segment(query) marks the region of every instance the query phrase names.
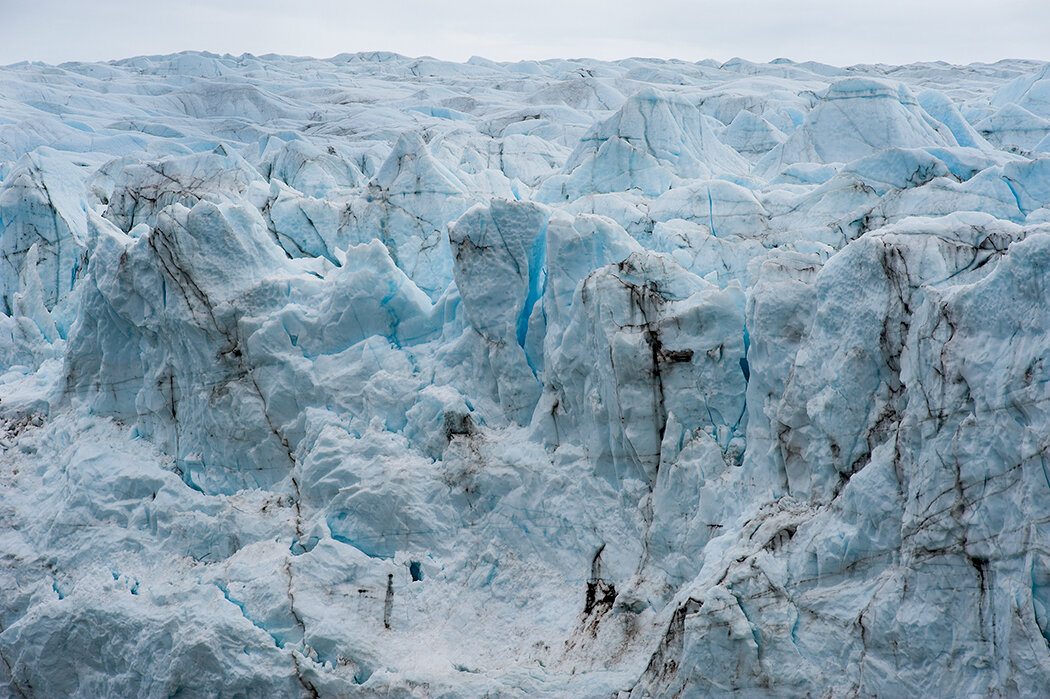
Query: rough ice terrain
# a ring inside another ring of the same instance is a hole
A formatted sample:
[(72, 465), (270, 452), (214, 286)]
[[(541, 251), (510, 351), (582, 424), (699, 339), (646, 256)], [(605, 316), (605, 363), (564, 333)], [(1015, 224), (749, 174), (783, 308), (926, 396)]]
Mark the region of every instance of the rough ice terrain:
[(96, 64), (17, 64), (0, 69), (0, 680), (9, 697), (674, 696), (1047, 696), (1050, 677), (1050, 67), (1036, 62), (835, 67), (807, 62), (561, 61), (459, 64), (376, 53), (310, 59), (181, 53)]

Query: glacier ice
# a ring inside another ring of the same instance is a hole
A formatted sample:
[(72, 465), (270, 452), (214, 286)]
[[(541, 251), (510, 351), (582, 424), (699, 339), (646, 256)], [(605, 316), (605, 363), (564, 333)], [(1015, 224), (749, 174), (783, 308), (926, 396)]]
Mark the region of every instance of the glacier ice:
[(316, 59), (189, 52), (96, 64), (14, 64), (0, 70), (0, 682), (10, 696), (672, 696), (1045, 695), (1050, 682), (1050, 288), (1050, 66), (1030, 61), (838, 68), (810, 62), (550, 61), (454, 63), (375, 52)]

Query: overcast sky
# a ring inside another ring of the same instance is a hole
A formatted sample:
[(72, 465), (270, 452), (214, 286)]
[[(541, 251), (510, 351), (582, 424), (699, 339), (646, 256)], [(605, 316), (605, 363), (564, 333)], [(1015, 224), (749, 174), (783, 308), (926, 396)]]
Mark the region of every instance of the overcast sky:
[(763, 62), (779, 57), (844, 65), (862, 62), (898, 63), (937, 59), (960, 63), (1015, 58), (1050, 59), (1050, 0), (725, 0), (713, 3), (707, 0), (525, 0), (521, 2), (470, 0), (103, 0), (0, 0), (0, 65), (25, 60), (101, 60), (194, 49), (225, 53), (277, 53), (326, 57), (340, 53), (377, 49), (462, 61), (475, 54), (498, 60), (559, 57), (622, 58), (632, 56), (725, 60), (735, 56)]

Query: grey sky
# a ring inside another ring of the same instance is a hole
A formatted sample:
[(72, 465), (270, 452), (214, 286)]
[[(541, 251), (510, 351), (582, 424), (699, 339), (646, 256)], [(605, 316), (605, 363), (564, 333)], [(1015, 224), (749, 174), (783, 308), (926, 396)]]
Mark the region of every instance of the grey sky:
[(761, 61), (782, 57), (843, 65), (861, 62), (897, 63), (937, 59), (960, 63), (1015, 58), (1050, 59), (1050, 0), (795, 0), (695, 0), (528, 0), (516, 3), (473, 0), (299, 0), (100, 0), (0, 0), (0, 65), (23, 60), (97, 60), (198, 49), (224, 53), (278, 53), (326, 57), (343, 52), (381, 49), (462, 61), (475, 54), (498, 60), (587, 56), (606, 60), (631, 56), (724, 60), (736, 56)]

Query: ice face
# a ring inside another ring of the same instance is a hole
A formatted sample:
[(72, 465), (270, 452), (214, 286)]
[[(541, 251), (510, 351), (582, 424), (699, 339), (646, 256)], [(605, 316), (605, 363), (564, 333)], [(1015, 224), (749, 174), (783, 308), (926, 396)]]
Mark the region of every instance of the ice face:
[(317, 59), (184, 53), (96, 64), (16, 64), (0, 71), (0, 682), (13, 696), (498, 695), (586, 696), (1041, 695), (1050, 681), (1050, 559), (1047, 550), (1050, 303), (1045, 280), (1050, 261), (1050, 67), (1022, 60), (961, 67), (939, 63), (841, 68), (810, 63), (549, 60), (506, 64), (476, 58), (463, 64), (378, 52)]

